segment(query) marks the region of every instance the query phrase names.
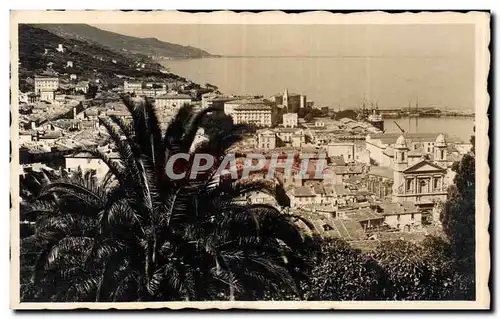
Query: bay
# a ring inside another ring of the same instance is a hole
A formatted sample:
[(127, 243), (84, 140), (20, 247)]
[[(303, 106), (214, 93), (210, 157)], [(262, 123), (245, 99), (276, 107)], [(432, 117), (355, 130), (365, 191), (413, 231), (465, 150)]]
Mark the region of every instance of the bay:
[[(173, 73), (180, 75), (202, 85), (208, 83), (218, 86), (221, 92), (228, 94), (248, 94), (268, 96), (282, 92), (286, 88), (290, 92), (306, 95), (308, 100), (314, 101), (316, 105), (328, 106), (334, 109), (358, 108), (363, 102), (376, 104), (381, 108), (407, 108), (409, 104), (414, 107), (418, 98), (419, 107), (435, 107), (445, 110), (469, 111), (474, 109), (474, 84), (473, 67), (470, 77), (458, 76), (458, 70), (463, 71), (464, 66), (459, 59), (426, 57), (318, 57), (303, 56), (299, 57), (230, 57), (195, 59), (163, 60), (162, 64)], [(468, 141), (474, 124), (474, 118), (418, 118), (418, 127), (415, 119), (396, 119), (395, 121), (407, 131), (446, 133)], [(392, 119), (388, 119), (385, 126), (387, 132), (400, 132)]]

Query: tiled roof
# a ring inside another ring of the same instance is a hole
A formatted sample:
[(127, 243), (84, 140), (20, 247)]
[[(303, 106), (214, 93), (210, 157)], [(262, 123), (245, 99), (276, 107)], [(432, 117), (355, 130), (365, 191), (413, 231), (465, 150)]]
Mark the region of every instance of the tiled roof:
[(367, 173), (370, 175), (382, 177), (387, 178), (393, 178), (393, 170), (387, 167), (375, 166), (373, 166), (369, 169), (371, 170)]
[(164, 94), (162, 95), (156, 96), (153, 98), (158, 99), (187, 99), (191, 100), (193, 98), (189, 95), (183, 94)]
[(235, 106), (234, 109), (235, 110), (267, 110), (271, 111), (272, 109), (272, 107), (268, 105), (262, 103), (258, 104), (248, 103), (247, 104), (243, 104)]
[(332, 161), (332, 165), (337, 166), (345, 166), (346, 164), (342, 155), (338, 155), (340, 156), (331, 156), (330, 158), (331, 163)]
[(350, 194), (350, 192), (343, 186), (345, 185), (339, 184), (335, 184), (337, 185), (333, 185), (334, 190), (337, 196), (346, 196)]
[(414, 203), (408, 202), (395, 203), (391, 202), (384, 202), (386, 203), (379, 204), (379, 205), (382, 210), (381, 214), (384, 215), (396, 215), (407, 214), (416, 213), (419, 211), (418, 210)]
[(377, 220), (382, 219), (385, 217), (384, 216), (376, 212), (375, 212), (369, 208), (363, 208), (358, 210), (357, 210), (347, 214), (347, 216), (351, 219), (358, 221)]
[(310, 197), (315, 196), (312, 191), (309, 187), (301, 186), (297, 187), (296, 186), (293, 190), (294, 196), (299, 197)]

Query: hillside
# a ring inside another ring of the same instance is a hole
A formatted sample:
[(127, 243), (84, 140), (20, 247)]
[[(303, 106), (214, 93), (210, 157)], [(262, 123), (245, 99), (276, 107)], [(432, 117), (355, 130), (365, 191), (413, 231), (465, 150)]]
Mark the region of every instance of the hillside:
[(200, 49), (189, 46), (185, 46), (161, 41), (155, 38), (141, 38), (123, 35), (116, 33), (107, 31), (85, 24), (37, 24), (36, 27), (44, 29), (67, 39), (73, 39), (98, 44), (109, 48), (114, 51), (123, 53), (142, 54), (151, 57), (186, 58), (194, 58), (209, 57), (213, 55)]
[[(118, 75), (139, 78), (151, 77), (185, 81), (185, 79), (163, 71), (163, 67), (144, 56), (119, 53), (99, 45), (73, 39), (67, 39), (54, 34), (48, 31), (28, 25), (19, 25), (19, 42), (20, 76), (31, 76), (35, 73), (45, 71), (48, 65), (52, 63), (52, 69), (61, 74), (75, 74), (80, 78), (93, 78), (98, 77), (105, 82), (115, 82)], [(58, 52), (56, 49), (60, 43), (64, 46), (64, 52)], [(67, 67), (67, 61), (73, 61), (73, 67)]]

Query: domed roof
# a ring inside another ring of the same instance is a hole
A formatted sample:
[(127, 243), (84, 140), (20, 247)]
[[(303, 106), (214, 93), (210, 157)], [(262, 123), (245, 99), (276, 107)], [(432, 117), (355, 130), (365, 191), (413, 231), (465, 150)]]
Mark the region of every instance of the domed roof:
[(396, 142), (395, 147), (396, 148), (405, 148), (407, 147), (406, 142), (406, 141), (403, 135), (399, 136)]
[(444, 136), (441, 134), (440, 133), (436, 139), (435, 144), (437, 146), (446, 146), (446, 142)]

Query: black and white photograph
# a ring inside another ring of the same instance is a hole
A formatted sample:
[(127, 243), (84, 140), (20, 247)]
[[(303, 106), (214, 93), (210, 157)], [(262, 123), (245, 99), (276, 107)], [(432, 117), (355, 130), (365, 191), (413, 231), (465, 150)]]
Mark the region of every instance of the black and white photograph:
[(350, 13), (307, 12), (296, 14), (280, 12), (246, 13), (227, 12), (11, 11), (11, 309), (142, 309), (146, 308), (345, 309), (490, 309), (490, 255), (488, 189), (489, 180), (488, 93), (490, 18), (488, 12)]

